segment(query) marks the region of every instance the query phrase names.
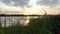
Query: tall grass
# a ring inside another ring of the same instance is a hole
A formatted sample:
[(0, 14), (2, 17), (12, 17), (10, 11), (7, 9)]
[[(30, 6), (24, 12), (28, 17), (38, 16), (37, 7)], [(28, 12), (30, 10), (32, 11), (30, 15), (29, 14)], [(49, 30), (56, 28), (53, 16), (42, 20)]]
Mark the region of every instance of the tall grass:
[[(38, 19), (31, 20), (30, 23), (30, 28), (33, 30), (31, 31), (35, 31), (32, 33), (37, 34), (53, 34), (51, 28), (52, 28), (50, 20), (48, 16), (46, 15), (48, 14), (45, 14), (43, 19), (38, 18)], [(50, 32), (50, 30), (51, 30), (51, 31)]]
[(18, 26), (13, 26), (13, 25), (10, 27), (2, 27), (4, 28), (0, 27), (0, 34), (53, 34), (55, 33), (51, 30), (53, 29), (51, 22), (52, 23), (49, 16), (47, 16), (46, 12), (45, 15), (43, 15), (44, 18), (31, 19), (30, 20), (29, 25), (27, 26), (23, 26), (19, 25), (19, 21), (18, 24)]
[(4, 34), (4, 29), (0, 27), (0, 34)]

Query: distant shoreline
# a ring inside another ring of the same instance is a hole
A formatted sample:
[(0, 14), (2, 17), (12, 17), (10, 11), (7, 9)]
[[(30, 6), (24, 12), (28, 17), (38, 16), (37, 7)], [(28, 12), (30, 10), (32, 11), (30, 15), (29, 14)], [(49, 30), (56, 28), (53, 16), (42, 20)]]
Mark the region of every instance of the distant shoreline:
[[(21, 15), (17, 14), (9, 15), (4, 14), (0, 14), (0, 16), (45, 16), (43, 15), (27, 15), (19, 14)], [(60, 16), (60, 15), (46, 15), (49, 16)]]

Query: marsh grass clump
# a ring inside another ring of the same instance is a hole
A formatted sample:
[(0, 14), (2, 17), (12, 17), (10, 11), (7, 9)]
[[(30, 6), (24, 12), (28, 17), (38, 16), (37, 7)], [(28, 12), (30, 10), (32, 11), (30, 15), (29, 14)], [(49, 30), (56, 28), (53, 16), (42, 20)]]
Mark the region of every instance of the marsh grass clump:
[(51, 24), (50, 19), (47, 15), (48, 14), (46, 14), (42, 16), (45, 18), (39, 18), (31, 20), (30, 23), (29, 27), (30, 27), (32, 31), (35, 31), (31, 33), (40, 34), (53, 34), (52, 29), (52, 28)]

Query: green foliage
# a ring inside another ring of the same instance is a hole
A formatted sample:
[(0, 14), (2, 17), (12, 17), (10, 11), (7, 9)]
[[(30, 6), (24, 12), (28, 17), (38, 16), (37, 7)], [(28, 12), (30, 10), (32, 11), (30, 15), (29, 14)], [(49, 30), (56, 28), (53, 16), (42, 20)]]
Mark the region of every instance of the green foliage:
[(0, 27), (0, 34), (4, 34), (4, 29)]
[[(29, 27), (30, 27), (33, 32), (34, 30), (33, 34), (35, 31), (35, 34), (53, 34), (51, 29), (49, 28), (53, 28), (52, 27), (50, 23), (49, 17), (45, 14), (43, 19), (41, 18), (35, 19), (30, 21)], [(50, 32), (50, 30), (51, 30), (51, 31)]]

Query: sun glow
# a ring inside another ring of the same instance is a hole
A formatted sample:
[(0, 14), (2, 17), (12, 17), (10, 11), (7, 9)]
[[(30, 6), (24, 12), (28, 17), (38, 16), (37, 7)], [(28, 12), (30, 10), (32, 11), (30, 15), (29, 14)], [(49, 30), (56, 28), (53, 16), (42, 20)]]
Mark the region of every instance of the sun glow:
[[(27, 15), (32, 15), (39, 14), (40, 14), (41, 11), (41, 14), (45, 14), (44, 13), (42, 9), (42, 8), (46, 7), (44, 6), (36, 5), (36, 4), (38, 0), (30, 0), (30, 1), (27, 6), (24, 7), (24, 11), (28, 12), (27, 13)], [(28, 16), (27, 19), (25, 22), (25, 26), (28, 25), (29, 21), (29, 18), (31, 17)]]
[(27, 15), (39, 14), (43, 15), (44, 13), (43, 9), (50, 8), (46, 6), (37, 5), (37, 1), (39, 0), (30, 0), (27, 6), (24, 7), (25, 10), (28, 14)]
[(43, 7), (39, 6), (34, 6), (32, 7), (25, 7), (25, 11), (29, 12), (28, 13), (28, 15), (39, 14), (41, 10), (42, 14), (44, 13), (42, 9), (41, 8)]

